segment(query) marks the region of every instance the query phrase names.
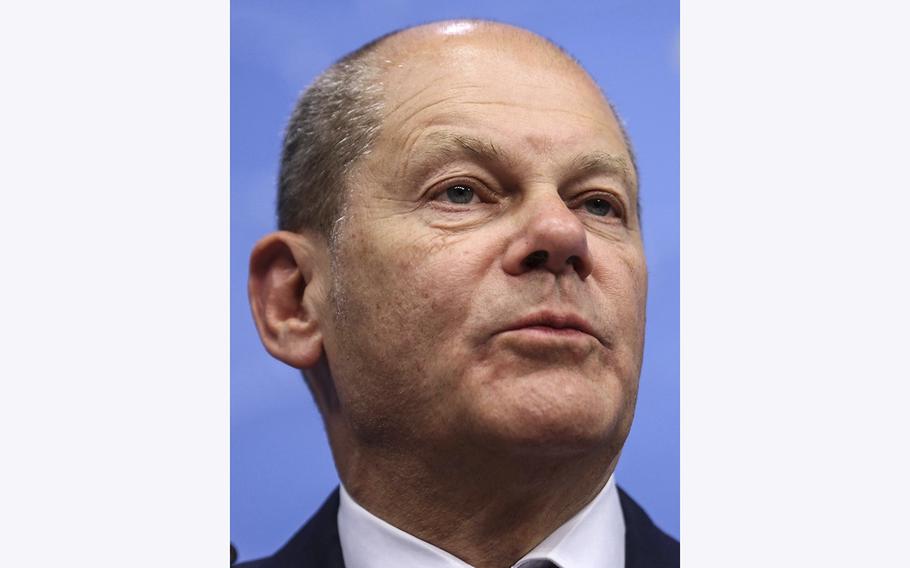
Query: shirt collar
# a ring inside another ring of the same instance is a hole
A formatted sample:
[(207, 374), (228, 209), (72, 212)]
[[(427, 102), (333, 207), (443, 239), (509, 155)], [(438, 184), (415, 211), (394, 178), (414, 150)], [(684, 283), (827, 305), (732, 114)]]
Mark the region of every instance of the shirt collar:
[[(549, 559), (562, 568), (623, 568), (625, 552), (625, 525), (613, 475), (594, 499), (574, 516), (558, 528), (515, 564), (513, 568), (520, 568), (530, 560)], [(372, 514), (354, 501), (341, 485), (338, 526), (343, 556), (347, 568), (375, 568), (385, 566), (419, 566), (423, 568), (472, 568), (468, 564), (451, 554), (395, 527)]]

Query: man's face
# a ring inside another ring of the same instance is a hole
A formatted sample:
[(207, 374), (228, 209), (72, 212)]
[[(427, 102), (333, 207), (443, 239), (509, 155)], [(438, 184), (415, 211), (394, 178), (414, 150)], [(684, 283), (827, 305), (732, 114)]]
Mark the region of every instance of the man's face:
[(537, 44), (507, 45), (501, 39), (454, 37), (411, 46), (407, 55), (394, 55), (385, 79), (386, 109), (381, 134), (372, 151), (358, 162), (350, 180), (351, 190), (334, 253), (333, 308), (322, 334), (343, 411), (360, 440), (383, 445), (481, 446), (496, 450), (568, 453), (608, 445), (618, 452), (631, 426), (641, 361), (647, 276), (636, 206), (636, 180), (619, 125), (594, 84), (581, 71)]

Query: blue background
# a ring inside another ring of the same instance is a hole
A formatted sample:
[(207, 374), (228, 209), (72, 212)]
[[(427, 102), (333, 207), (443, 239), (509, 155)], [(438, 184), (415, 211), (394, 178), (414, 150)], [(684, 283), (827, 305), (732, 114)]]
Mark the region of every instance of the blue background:
[(398, 28), (439, 19), (463, 17), (491, 18), (524, 27), (553, 40), (579, 59), (612, 100), (633, 141), (641, 174), (644, 233), (650, 275), (645, 355), (636, 418), (616, 473), (618, 482), (646, 509), (661, 529), (679, 537), (679, 79), (678, 52), (679, 6), (677, 1), (637, 0), (589, 2), (456, 2), (436, 4), (411, 0), (386, 1), (231, 2), (231, 538), (242, 560), (273, 553), (313, 513), (338, 482), (321, 421), (299, 372), (271, 359), (261, 346), (252, 322), (246, 296), (247, 260), (254, 242), (274, 228), (275, 183), (282, 130), (299, 92), (337, 58), (380, 35)]

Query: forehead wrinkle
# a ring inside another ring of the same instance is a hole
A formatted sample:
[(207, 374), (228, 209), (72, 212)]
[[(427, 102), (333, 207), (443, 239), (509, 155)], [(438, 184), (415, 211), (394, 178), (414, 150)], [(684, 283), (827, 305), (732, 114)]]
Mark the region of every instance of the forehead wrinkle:
[(517, 107), (537, 112), (544, 112), (550, 114), (563, 114), (582, 119), (602, 126), (609, 127), (609, 123), (592, 115), (581, 113), (577, 111), (565, 108), (515, 103), (515, 101), (506, 99), (507, 100), (470, 100), (460, 101), (460, 104), (479, 106), (498, 106)]
[[(419, 115), (438, 106), (448, 103), (454, 103), (448, 113), (456, 117), (460, 111), (459, 106), (492, 107), (502, 106), (523, 108), (535, 112), (567, 115), (600, 125), (606, 128), (610, 128), (610, 124), (599, 117), (569, 109), (557, 106), (523, 104), (509, 98), (492, 97), (483, 84), (466, 83), (447, 86), (445, 93), (441, 93), (431, 101), (422, 103), (413, 108), (408, 108), (413, 101), (420, 98), (436, 85), (437, 78), (413, 92), (403, 99), (394, 103), (385, 114), (383, 122), (387, 123), (393, 119), (401, 125), (405, 125), (413, 120)], [(404, 116), (396, 117), (395, 114), (408, 111)], [(478, 94), (487, 98), (475, 99)]]
[(387, 116), (392, 116), (400, 109), (419, 96), (434, 86), (432, 80), (425, 85), (398, 102), (387, 111)]
[[(401, 119), (402, 124), (406, 122), (419, 112), (435, 105), (441, 103), (457, 98), (462, 91), (482, 88), (481, 86), (470, 83), (452, 84), (447, 85), (445, 91), (441, 93), (432, 101), (418, 106), (415, 111)], [(439, 81), (447, 80), (451, 82), (451, 77), (444, 75), (440, 75), (429, 78), (426, 84), (410, 93), (393, 104), (389, 106), (389, 111), (385, 114), (387, 119), (405, 107), (414, 100), (419, 98), (430, 90), (438, 86)]]
[(400, 112), (411, 110), (402, 117), (395, 119), (402, 125), (406, 124), (419, 114), (434, 107), (457, 99), (461, 96), (463, 91), (482, 88), (480, 86), (468, 83), (457, 85), (448, 85), (444, 93), (440, 93), (430, 101), (419, 104), (414, 109), (408, 109), (409, 104), (437, 86), (437, 82), (448, 77), (444, 76), (435, 77), (426, 84), (390, 106), (384, 117), (383, 122), (387, 122)]

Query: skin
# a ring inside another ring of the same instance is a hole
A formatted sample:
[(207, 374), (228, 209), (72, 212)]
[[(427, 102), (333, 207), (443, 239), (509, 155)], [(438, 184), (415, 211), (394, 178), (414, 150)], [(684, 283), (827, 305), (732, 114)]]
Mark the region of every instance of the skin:
[[(380, 136), (371, 152), (356, 163), (349, 180), (350, 192), (333, 248), (318, 235), (278, 232), (264, 238), (251, 255), (250, 303), (265, 346), (272, 354), (331, 386), (317, 393), (341, 479), (355, 500), (378, 517), (481, 568), (510, 566), (597, 495), (612, 472), (632, 422), (642, 355), (647, 274), (636, 207), (637, 189), (632, 160), (615, 117), (593, 80), (555, 49), (531, 33), (504, 25), (449, 22), (411, 29), (382, 44), (386, 109)], [(525, 316), (543, 311), (574, 315), (588, 321), (589, 331), (558, 331), (544, 324), (508, 331)], [(546, 262), (530, 262), (538, 251), (547, 251)]]

